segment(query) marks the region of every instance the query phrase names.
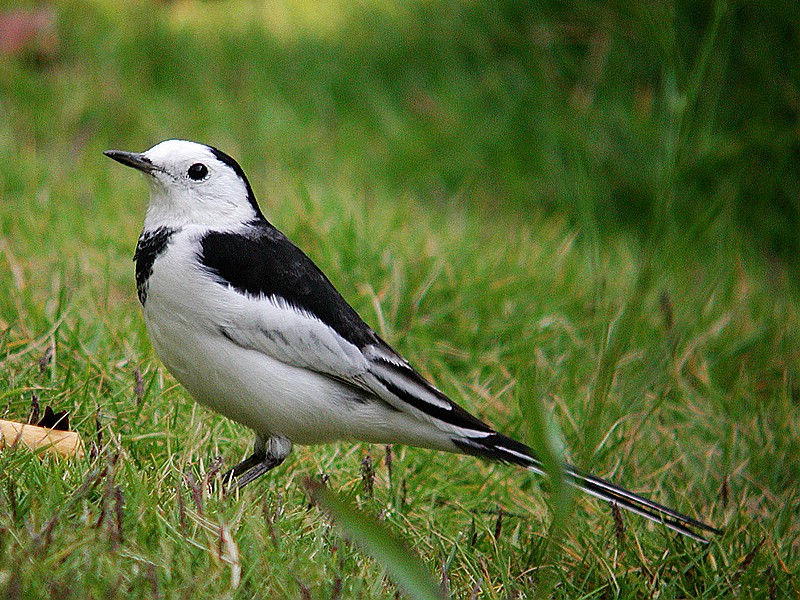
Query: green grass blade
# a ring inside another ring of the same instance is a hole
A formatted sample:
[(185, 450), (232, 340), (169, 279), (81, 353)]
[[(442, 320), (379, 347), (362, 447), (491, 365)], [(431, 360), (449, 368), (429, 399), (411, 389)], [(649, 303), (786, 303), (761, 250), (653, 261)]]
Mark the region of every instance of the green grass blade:
[(446, 597), (440, 585), (436, 582), (420, 559), (388, 530), (389, 529), (373, 517), (356, 509), (328, 488), (309, 479), (306, 484), (313, 500), (327, 512), (343, 533), (380, 564), (396, 584), (415, 600), (440, 600)]

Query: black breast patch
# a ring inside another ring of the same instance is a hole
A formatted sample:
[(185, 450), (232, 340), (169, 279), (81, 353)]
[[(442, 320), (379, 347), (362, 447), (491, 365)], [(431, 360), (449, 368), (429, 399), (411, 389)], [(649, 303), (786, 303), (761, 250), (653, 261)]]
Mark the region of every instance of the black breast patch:
[(147, 297), (147, 289), (148, 281), (152, 273), (155, 260), (167, 247), (171, 236), (175, 233), (175, 230), (167, 227), (160, 227), (154, 230), (143, 232), (139, 238), (133, 259), (136, 266), (136, 284), (138, 297), (142, 305), (144, 305)]

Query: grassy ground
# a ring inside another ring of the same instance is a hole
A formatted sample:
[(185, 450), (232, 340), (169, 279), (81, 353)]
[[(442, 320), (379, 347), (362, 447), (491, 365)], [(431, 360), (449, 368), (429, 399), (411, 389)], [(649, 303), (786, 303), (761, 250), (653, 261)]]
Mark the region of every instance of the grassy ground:
[[(290, 2), (259, 10), (251, 3), (142, 3), (123, 9), (113, 2), (60, 3), (51, 36), (0, 60), (0, 285), (0, 418), (25, 420), (33, 399), (66, 411), (92, 451), (83, 460), (55, 461), (16, 449), (0, 451), (0, 593), (15, 597), (393, 597), (397, 590), (384, 567), (346, 540), (311, 499), (307, 480), (324, 474), (330, 488), (403, 538), (455, 598), (796, 597), (800, 596), (798, 312), (791, 237), (781, 233), (792, 219), (742, 223), (752, 173), (734, 160), (750, 160), (749, 146), (717, 116), (731, 110), (724, 63), (745, 60), (734, 52), (737, 28), (748, 11), (720, 3), (682, 30), (680, 15), (573, 4), (569, 15), (542, 8), (497, 12), (474, 5), (364, 3), (352, 14), (347, 4)], [(314, 258), (370, 324), (453, 398), (500, 429), (543, 450), (541, 421), (571, 462), (725, 529), (705, 547), (626, 514), (620, 528), (608, 507), (582, 497), (569, 504), (551, 501), (550, 484), (509, 467), (415, 449), (344, 445), (296, 449), (286, 464), (236, 497), (223, 497), (211, 472), (248, 454), (249, 432), (196, 406), (160, 366), (147, 340), (135, 296), (131, 259), (145, 204), (145, 185), (100, 155), (105, 148), (140, 150), (171, 136), (211, 142), (240, 158), (270, 219)], [(794, 182), (766, 168), (763, 187), (790, 195)], [(777, 122), (768, 113), (751, 141)], [(647, 50), (641, 64), (630, 63), (638, 43)], [(554, 510), (563, 526), (551, 531)]]

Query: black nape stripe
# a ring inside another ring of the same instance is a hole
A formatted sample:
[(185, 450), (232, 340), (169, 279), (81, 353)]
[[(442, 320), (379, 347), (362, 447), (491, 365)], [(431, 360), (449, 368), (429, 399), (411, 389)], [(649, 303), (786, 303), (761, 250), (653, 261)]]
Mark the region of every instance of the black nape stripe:
[(148, 284), (148, 280), (152, 274), (154, 261), (167, 248), (170, 238), (176, 230), (165, 227), (160, 227), (152, 231), (143, 232), (139, 238), (133, 259), (135, 261), (136, 269), (135, 277), (138, 297), (142, 305), (146, 303)]
[(226, 153), (212, 146), (208, 146), (213, 155), (221, 162), (230, 167), (244, 183), (246, 187), (249, 202), (260, 219), (266, 219), (261, 211), (256, 199), (254, 192), (244, 171), (237, 161), (232, 157)]

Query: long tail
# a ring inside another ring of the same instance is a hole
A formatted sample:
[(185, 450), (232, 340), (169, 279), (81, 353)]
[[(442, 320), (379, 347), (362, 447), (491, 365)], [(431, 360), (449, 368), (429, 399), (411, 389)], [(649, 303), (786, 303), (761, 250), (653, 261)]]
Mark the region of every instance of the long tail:
[[(702, 531), (717, 534), (722, 533), (718, 529), (658, 503), (647, 499), (603, 479), (580, 471), (571, 465), (563, 465), (567, 482), (579, 489), (593, 496), (612, 503), (698, 541), (708, 544), (708, 540), (698, 532)], [(466, 453), (492, 460), (517, 464), (539, 474), (544, 474), (544, 468), (531, 449), (525, 445), (499, 433), (495, 433), (486, 437), (452, 439), (455, 444)]]

